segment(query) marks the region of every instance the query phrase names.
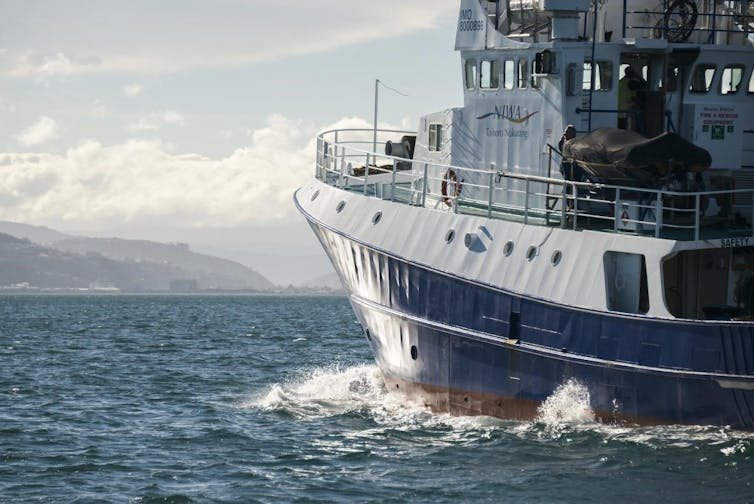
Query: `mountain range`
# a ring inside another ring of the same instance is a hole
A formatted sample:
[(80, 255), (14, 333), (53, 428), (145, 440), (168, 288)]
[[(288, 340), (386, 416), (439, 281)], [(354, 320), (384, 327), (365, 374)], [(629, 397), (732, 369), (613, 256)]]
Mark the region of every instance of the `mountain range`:
[(116, 238), (93, 238), (69, 235), (44, 227), (0, 221), (0, 286), (22, 285), (43, 288), (74, 289), (103, 287), (132, 292), (156, 291), (233, 290), (272, 291), (276, 286), (261, 274), (246, 266), (233, 261), (191, 251), (189, 245), (184, 243), (161, 243), (143, 240), (128, 240)]

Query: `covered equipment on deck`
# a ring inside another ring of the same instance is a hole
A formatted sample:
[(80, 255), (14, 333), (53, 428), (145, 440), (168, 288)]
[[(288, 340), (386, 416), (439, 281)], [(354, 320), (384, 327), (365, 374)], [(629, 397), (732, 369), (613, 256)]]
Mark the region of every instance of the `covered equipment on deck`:
[(642, 187), (659, 187), (673, 174), (692, 172), (701, 172), (711, 165), (711, 157), (708, 151), (691, 143), (675, 133), (667, 132), (650, 139), (632, 131), (613, 128), (600, 128), (586, 135), (566, 141), (563, 145), (562, 152), (564, 161), (577, 164), (584, 172), (589, 181), (609, 184)]

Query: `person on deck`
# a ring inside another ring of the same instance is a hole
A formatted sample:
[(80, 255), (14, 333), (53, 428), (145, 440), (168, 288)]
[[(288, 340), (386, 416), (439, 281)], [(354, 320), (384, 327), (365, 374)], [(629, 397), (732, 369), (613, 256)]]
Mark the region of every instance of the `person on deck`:
[[(576, 128), (572, 125), (567, 125), (559, 141), (558, 145), (561, 155), (560, 171), (564, 181), (574, 181), (579, 182), (583, 181), (583, 170), (574, 161), (563, 156), (563, 148), (565, 143), (576, 137)], [(567, 207), (569, 211), (573, 206), (573, 202), (570, 200), (573, 193), (573, 186), (569, 184), (566, 186), (565, 191), (569, 199)]]
[(641, 132), (641, 119), (640, 115), (643, 108), (644, 96), (646, 88), (646, 82), (630, 65), (625, 68), (623, 77), (619, 80), (618, 93), (618, 108), (620, 111), (618, 114), (618, 128), (631, 130)]
[(567, 161), (562, 155), (563, 145), (569, 140), (575, 138), (576, 134), (576, 128), (572, 125), (567, 125), (558, 143), (558, 149), (560, 150), (562, 161), (561, 160), (560, 170), (564, 180), (574, 180), (573, 165), (572, 161)]

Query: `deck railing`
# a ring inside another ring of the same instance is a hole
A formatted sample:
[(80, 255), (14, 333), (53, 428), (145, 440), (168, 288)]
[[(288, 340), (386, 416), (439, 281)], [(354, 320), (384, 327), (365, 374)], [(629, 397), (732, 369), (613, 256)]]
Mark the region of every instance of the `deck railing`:
[(671, 42), (691, 42), (699, 44), (730, 44), (741, 45), (748, 42), (752, 33), (751, 23), (754, 19), (754, 0), (709, 1), (704, 0), (659, 0), (654, 8), (635, 8), (636, 3), (629, 0), (623, 0), (622, 37), (664, 38)]
[[(319, 180), (346, 190), (359, 192), (365, 195), (412, 205), (459, 213), (481, 215), (492, 218), (573, 229), (589, 229), (621, 233), (631, 233), (682, 240), (719, 239), (754, 236), (754, 189), (699, 191), (678, 191), (567, 181), (557, 177), (545, 177), (508, 172), (492, 166), (488, 169), (471, 168), (442, 163), (427, 159), (411, 159), (385, 155), (373, 151), (373, 129), (328, 130), (317, 137), (316, 175)], [(377, 130), (377, 148), (384, 146), (386, 140), (398, 141), (403, 135), (412, 135), (409, 131)], [(547, 145), (548, 173), (561, 163), (557, 149)], [(736, 208), (735, 200), (749, 203)]]

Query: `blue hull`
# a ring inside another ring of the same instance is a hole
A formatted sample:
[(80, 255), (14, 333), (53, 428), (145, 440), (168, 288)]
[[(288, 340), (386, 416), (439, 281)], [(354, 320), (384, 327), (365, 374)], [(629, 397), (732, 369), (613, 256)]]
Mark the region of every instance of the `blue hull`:
[(741, 429), (754, 429), (754, 325), (746, 323), (669, 320), (582, 310), (521, 296), (427, 268), (360, 243), (310, 220), (311, 225), (349, 292), (351, 302), (388, 384), (422, 393), (431, 407), (456, 413), (487, 414), (508, 418), (532, 418), (538, 405), (571, 377), (589, 387), (592, 408), (603, 420), (628, 420), (633, 422), (729, 425)]

